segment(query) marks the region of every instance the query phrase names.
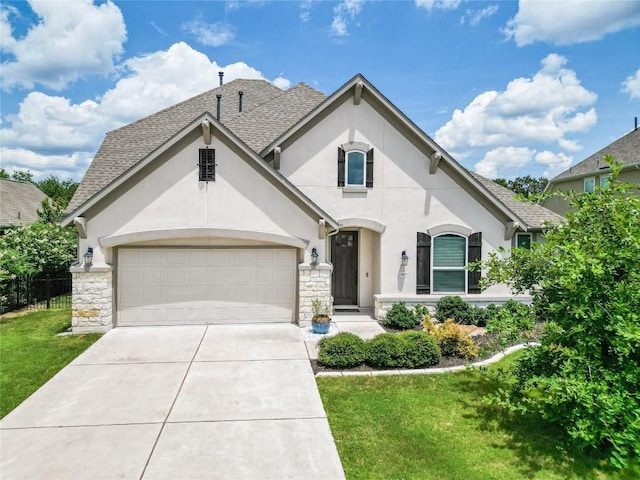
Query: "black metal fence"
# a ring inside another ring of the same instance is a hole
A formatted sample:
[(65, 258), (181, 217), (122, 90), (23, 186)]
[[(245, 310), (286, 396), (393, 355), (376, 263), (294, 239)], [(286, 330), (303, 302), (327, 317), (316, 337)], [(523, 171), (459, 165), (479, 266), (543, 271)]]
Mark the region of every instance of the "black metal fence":
[(18, 277), (4, 281), (0, 287), (0, 314), (20, 309), (62, 309), (71, 307), (72, 278), (71, 272), (57, 272), (42, 273), (31, 276)]

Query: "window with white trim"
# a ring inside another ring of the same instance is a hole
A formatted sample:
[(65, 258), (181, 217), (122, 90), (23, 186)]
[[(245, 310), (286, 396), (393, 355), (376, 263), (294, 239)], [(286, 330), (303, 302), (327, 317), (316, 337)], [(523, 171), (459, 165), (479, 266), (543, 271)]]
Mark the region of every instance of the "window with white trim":
[(595, 178), (584, 179), (584, 192), (587, 193), (591, 193), (595, 191)]
[(516, 233), (516, 248), (520, 248), (531, 249), (532, 237), (531, 233)]
[(432, 293), (466, 293), (467, 271), (466, 272), (467, 258), (467, 237), (454, 234), (443, 234), (433, 238), (432, 247)]
[(605, 189), (609, 187), (611, 175), (607, 175), (605, 176), (600, 177), (600, 187), (603, 189)]

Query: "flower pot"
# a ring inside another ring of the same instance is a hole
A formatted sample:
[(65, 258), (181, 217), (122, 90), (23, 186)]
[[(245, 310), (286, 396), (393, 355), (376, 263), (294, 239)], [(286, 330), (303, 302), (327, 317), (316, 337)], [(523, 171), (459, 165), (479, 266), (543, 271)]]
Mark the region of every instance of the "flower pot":
[(312, 320), (312, 327), (313, 333), (320, 334), (327, 334), (330, 328), (331, 320), (327, 315), (315, 315)]

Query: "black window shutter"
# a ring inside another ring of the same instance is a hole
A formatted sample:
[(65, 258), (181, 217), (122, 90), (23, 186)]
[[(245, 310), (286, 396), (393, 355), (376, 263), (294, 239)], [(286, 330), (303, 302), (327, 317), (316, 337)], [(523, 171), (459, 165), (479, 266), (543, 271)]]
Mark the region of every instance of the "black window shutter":
[(418, 294), (430, 294), (431, 254), (431, 236), (422, 232), (417, 232), (417, 255), (416, 292)]
[[(481, 246), (482, 248), (482, 234), (480, 231), (469, 236), (468, 243), (468, 264), (482, 259), (482, 255)], [(468, 294), (480, 294), (481, 292), (480, 284), (481, 272), (478, 267), (477, 269), (468, 271)]]
[(215, 181), (215, 149), (199, 149), (199, 181)]
[(366, 188), (373, 188), (373, 175), (374, 167), (373, 169), (374, 153), (373, 148), (367, 152), (366, 159)]
[(345, 152), (344, 148), (338, 147), (338, 187), (345, 187)]

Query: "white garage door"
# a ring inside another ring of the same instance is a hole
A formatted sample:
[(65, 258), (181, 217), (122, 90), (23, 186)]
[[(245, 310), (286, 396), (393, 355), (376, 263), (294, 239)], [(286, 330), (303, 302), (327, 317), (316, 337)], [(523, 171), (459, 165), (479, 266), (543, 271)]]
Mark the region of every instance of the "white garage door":
[(296, 287), (296, 253), (294, 249), (253, 248), (249, 249), (133, 248), (118, 250), (117, 301), (117, 322), (119, 326), (275, 322), (292, 322), (294, 318)]

